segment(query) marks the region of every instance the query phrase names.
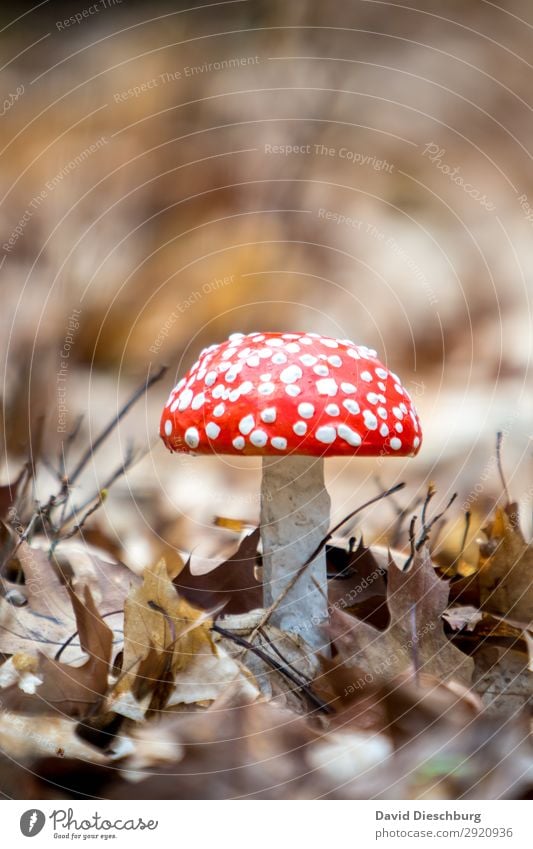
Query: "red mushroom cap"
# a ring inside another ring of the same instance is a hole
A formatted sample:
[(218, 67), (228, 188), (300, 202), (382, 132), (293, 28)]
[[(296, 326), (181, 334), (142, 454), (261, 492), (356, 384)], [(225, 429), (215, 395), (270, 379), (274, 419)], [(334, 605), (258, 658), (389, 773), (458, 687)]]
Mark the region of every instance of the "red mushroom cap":
[(383, 366), (374, 351), (346, 340), (340, 340), (313, 333), (256, 333), (246, 335), (233, 333), (228, 341), (205, 349), (187, 374), (171, 392), (161, 417), (160, 434), (166, 446), (172, 451), (206, 454), (274, 455), (297, 454), (316, 456), (361, 455), (415, 455), (419, 449), (422, 436), (419, 420), (412, 401), (396, 375)]

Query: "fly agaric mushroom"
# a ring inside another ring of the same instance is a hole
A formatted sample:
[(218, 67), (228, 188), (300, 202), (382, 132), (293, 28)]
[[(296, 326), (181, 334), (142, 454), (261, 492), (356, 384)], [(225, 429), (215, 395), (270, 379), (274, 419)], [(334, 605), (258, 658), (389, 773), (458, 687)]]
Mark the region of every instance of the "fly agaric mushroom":
[[(213, 453), (263, 457), (260, 522), (263, 558), (264, 604), (266, 608), (281, 594), (300, 566), (310, 557), (329, 529), (330, 499), (324, 484), (324, 458), (334, 456), (397, 456), (416, 455), (421, 443), (420, 423), (412, 401), (397, 376), (382, 365), (373, 349), (314, 333), (255, 333), (248, 335), (233, 333), (227, 342), (210, 346), (171, 392), (161, 417), (160, 436), (171, 451), (201, 454)], [(280, 629), (298, 633), (316, 650), (324, 640), (316, 625), (327, 621), (327, 580), (325, 552), (318, 555), (283, 600), (271, 619)]]

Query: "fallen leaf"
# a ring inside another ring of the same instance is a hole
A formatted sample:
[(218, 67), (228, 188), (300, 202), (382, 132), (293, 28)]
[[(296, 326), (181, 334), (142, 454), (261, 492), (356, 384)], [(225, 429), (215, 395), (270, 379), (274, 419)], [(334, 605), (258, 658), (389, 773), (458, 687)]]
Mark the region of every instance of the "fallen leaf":
[(16, 499), (19, 486), (23, 476), (25, 473), (24, 468), (19, 476), (13, 483), (0, 486), (0, 519), (3, 520), (7, 518), (10, 510), (14, 505)]
[(510, 505), (506, 510), (498, 507), (493, 518), (484, 529), (488, 541), (480, 546), (480, 564), (478, 572), (481, 604), (485, 610), (520, 621), (528, 625), (533, 624), (533, 546), (527, 544), (518, 526), (513, 509), (514, 505)]
[(473, 631), (478, 623), (483, 619), (483, 614), (478, 608), (471, 605), (456, 605), (445, 610), (442, 616), (454, 631), (465, 629), (467, 631)]
[(336, 608), (331, 613), (330, 633), (335, 643), (342, 651), (344, 656), (372, 676), (390, 678), (411, 667), (421, 672), (430, 673), (442, 680), (454, 678), (466, 684), (470, 682), (474, 662), (459, 650), (446, 638), (440, 617), (448, 605), (448, 584), (438, 577), (433, 566), (428, 550), (425, 546), (415, 557), (409, 571), (401, 571), (391, 558), (388, 571), (388, 590), (387, 599), (391, 620), (387, 629), (382, 631)]
[(176, 674), (190, 664), (197, 655), (213, 653), (214, 649), (210, 634), (210, 621), (204, 611), (195, 608), (179, 596), (168, 574), (165, 562), (162, 558), (156, 566), (145, 570), (143, 584), (132, 590), (126, 601), (124, 611), (124, 634), (123, 673), (114, 689), (108, 704), (109, 709), (113, 711), (113, 700), (130, 691), (138, 702), (150, 694), (149, 711), (160, 709), (166, 704), (174, 685)]
[[(3, 595), (0, 599), (0, 652), (9, 654), (20, 650), (37, 651), (52, 656), (77, 630), (67, 584), (71, 585), (76, 592), (83, 592), (85, 585), (89, 588), (96, 605), (114, 631), (116, 644), (122, 642), (122, 608), (131, 585), (139, 584), (139, 580), (124, 564), (107, 562), (76, 545), (66, 545), (60, 557), (50, 560), (43, 548), (31, 547), (24, 541), (19, 547), (17, 557), (24, 576), (23, 585), (3, 580)], [(80, 638), (75, 636), (70, 642), (63, 659), (72, 661), (80, 656)], [(120, 612), (114, 619), (108, 618), (115, 610)]]
[(328, 600), (331, 606), (342, 609), (347, 609), (360, 619), (367, 621), (380, 628), (386, 627), (390, 618), (386, 602), (386, 577), (388, 565), (388, 552), (366, 547), (361, 537), (356, 550), (333, 547), (327, 547), (326, 551), (328, 570)]
[(191, 571), (189, 562), (174, 580), (174, 584), (179, 593), (192, 604), (197, 605), (205, 609), (212, 609), (222, 606), (225, 615), (243, 613), (262, 606), (262, 584), (254, 576), (254, 568), (258, 561), (257, 549), (261, 530), (258, 528), (244, 537), (235, 553), (227, 560), (210, 571), (201, 575), (194, 575)]
[(78, 718), (86, 716), (101, 702), (108, 688), (108, 675), (112, 645), (112, 633), (96, 609), (90, 591), (86, 588), (84, 603), (72, 590), (67, 589), (74, 612), (82, 650), (89, 657), (82, 666), (74, 666), (53, 660), (45, 655), (39, 653), (39, 664), (36, 674), (42, 679), (42, 683), (33, 694), (24, 693), (17, 685), (11, 685), (2, 692), (2, 705), (4, 709), (19, 713), (39, 714), (56, 712)]

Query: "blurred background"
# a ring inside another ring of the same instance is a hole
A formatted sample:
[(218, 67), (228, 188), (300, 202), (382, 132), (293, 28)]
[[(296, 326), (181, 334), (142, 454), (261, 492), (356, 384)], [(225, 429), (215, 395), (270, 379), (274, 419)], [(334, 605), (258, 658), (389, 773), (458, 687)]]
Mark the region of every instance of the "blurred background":
[[(417, 459), (330, 460), (326, 467), (336, 520), (387, 484), (407, 480), (406, 504), (435, 480), (438, 504), (457, 491), (455, 518), (468, 506), (478, 509), (478, 526), (500, 493), (494, 450), (496, 430), (504, 432), (504, 460), (511, 493), (522, 501), (523, 525), (530, 530), (532, 399), (530, 374), (533, 225), (531, 6), (526, 0), (492, 3), (481, 0), (416, 0), (410, 5), (382, 0), (230, 0), (218, 3), (142, 3), (129, 0), (46, 2), (1, 10), (0, 235), (1, 482), (12, 481), (29, 453), (53, 465), (80, 413), (84, 417), (72, 455), (83, 452), (131, 393), (164, 363), (170, 368), (94, 456), (74, 495), (82, 501), (93, 486), (100, 487), (133, 443), (140, 459), (115, 485), (92, 525), (135, 568), (142, 568), (163, 547), (194, 548), (208, 556), (235, 542), (235, 532), (216, 526), (216, 516), (251, 524), (258, 522), (260, 466), (255, 459), (170, 457), (158, 439), (159, 416), (169, 390), (205, 347), (235, 331), (308, 330), (345, 338), (376, 348), (382, 360), (402, 377), (418, 408), (426, 438)], [(365, 535), (381, 536), (395, 512), (382, 505), (365, 515)], [(44, 464), (38, 473), (36, 496), (46, 500), (54, 477)]]

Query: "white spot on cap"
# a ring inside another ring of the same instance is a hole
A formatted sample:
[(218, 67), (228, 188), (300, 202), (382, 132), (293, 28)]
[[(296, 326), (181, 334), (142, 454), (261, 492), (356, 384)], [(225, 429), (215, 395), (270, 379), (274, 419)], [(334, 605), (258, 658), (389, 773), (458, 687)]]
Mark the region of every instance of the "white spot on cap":
[(245, 359), (252, 353), (252, 349), (248, 347), (245, 347), (245, 348), (239, 351), (237, 355), (238, 359)]
[(200, 439), (198, 430), (194, 427), (189, 427), (185, 432), (185, 436), (184, 434), (185, 441), (189, 447), (194, 449), (198, 446)]
[(310, 354), (305, 354), (299, 357), (300, 361), (306, 366), (311, 366), (315, 365), (318, 361), (316, 357)]
[(346, 394), (352, 394), (356, 392), (356, 386), (353, 384), (349, 382), (342, 382), (341, 385), (341, 390)]
[(329, 370), (327, 366), (323, 364), (320, 364), (313, 367), (313, 371), (318, 375), (323, 377), (327, 377), (329, 374)]
[(404, 395), (404, 391), (400, 384), (395, 384), (394, 387), (398, 394), (403, 395)]
[(287, 440), (283, 437), (272, 437), (271, 442), (272, 446), (278, 450), (285, 450), (287, 447)]
[(265, 341), (265, 345), (269, 346), (270, 347), (279, 347), (283, 346), (283, 342), (280, 338), (274, 337), (276, 338), (268, 339)]
[(408, 411), (406, 406), (405, 403), (401, 402), (399, 405), (400, 408), (405, 415), (406, 415)]
[(403, 413), (399, 407), (394, 407), (392, 410), (393, 413), (396, 418), (401, 419), (403, 418)]
[(345, 424), (342, 424), (337, 427), (339, 437), (345, 440), (348, 444), (352, 446), (357, 447), (361, 445), (362, 440), (360, 435)]
[(389, 432), (389, 429), (387, 425), (388, 424), (382, 423), (379, 429), (380, 434), (384, 437), (388, 436)]
[(396, 432), (401, 433), (403, 432), (403, 425), (399, 422), (397, 422), (394, 426)]
[(254, 429), (251, 434), (249, 438), (251, 443), (256, 447), (264, 447), (268, 440), (268, 435), (264, 430), (260, 429)]
[(294, 364), (289, 366), (282, 371), (280, 375), (280, 380), (284, 383), (289, 384), (295, 382), (302, 377), (303, 373), (300, 367)]
[(300, 343), (306, 345), (311, 345), (313, 344), (312, 339), (309, 338), (304, 336), (299, 339)]
[(217, 424), (213, 422), (209, 422), (206, 426), (205, 430), (207, 436), (211, 439), (216, 439), (220, 433), (221, 429)]
[(221, 384), (217, 384), (212, 391), (212, 396), (217, 399), (222, 397), (225, 391), (225, 387)]
[(375, 393), (371, 392), (366, 395), (366, 397), (369, 403), (373, 404), (377, 404), (379, 401), (379, 396)]
[(291, 384), (286, 386), (285, 391), (289, 396), (293, 397), (297, 397), (301, 392), (301, 391), (300, 387), (295, 384)]
[(325, 379), (318, 380), (316, 384), (317, 390), (319, 394), (324, 395), (333, 396), (337, 394), (338, 387), (336, 381), (331, 378), (323, 378)]
[(278, 351), (273, 354), (272, 358), (272, 362), (276, 364), (277, 365), (285, 364), (287, 361), (287, 357), (283, 352), (279, 351)]
[(248, 416), (243, 417), (240, 421), (238, 426), (240, 433), (244, 435), (248, 435), (253, 428), (255, 424), (254, 416), (250, 414), (246, 415)]
[(376, 375), (383, 380), (387, 378), (387, 372), (384, 368), (379, 367), (375, 369), (375, 371)]
[(260, 417), (264, 423), (273, 423), (276, 419), (277, 412), (275, 407), (270, 407), (265, 409), (260, 413)]
[(245, 381), (240, 385), (239, 389), (241, 395), (245, 395), (249, 393), (253, 390), (253, 383), (250, 381)]
[(342, 402), (342, 404), (350, 413), (355, 414), (360, 414), (360, 409), (359, 404), (355, 400), (347, 399)]
[(386, 408), (379, 406), (377, 410), (378, 415), (383, 419), (387, 419), (388, 415)]
[(370, 430), (376, 430), (378, 426), (378, 421), (374, 413), (368, 410), (364, 410), (363, 414), (365, 426)]
[(225, 411), (225, 405), (222, 403), (219, 404), (214, 407), (213, 412), (214, 417), (219, 417), (223, 415)]
[(377, 384), (380, 390), (385, 391), (386, 389), (386, 384), (379, 380)]
[(328, 404), (325, 408), (326, 413), (331, 416), (337, 416), (340, 414), (340, 410), (337, 404)]
[(259, 394), (264, 395), (269, 395), (274, 393), (275, 389), (275, 385), (270, 382), (266, 382), (258, 387)]
[(203, 392), (198, 393), (193, 399), (191, 406), (193, 410), (198, 410), (204, 404), (205, 400), (205, 396)]
[(164, 431), (166, 435), (166, 436), (170, 436), (172, 433), (173, 427), (171, 419), (167, 419), (164, 426)]
[(256, 355), (254, 355), (249, 357), (246, 361), (247, 365), (251, 367), (255, 367), (259, 366), (260, 362), (260, 357)]
[(307, 431), (307, 425), (306, 423), (302, 421), (297, 421), (293, 426), (293, 431), (299, 436), (304, 436)]
[(303, 402), (298, 405), (298, 412), (301, 417), (309, 419), (313, 416), (315, 412), (315, 408), (311, 403), (307, 402)]
[(361, 379), (366, 382), (372, 382), (373, 379), (371, 373), (368, 371), (362, 371), (360, 375)]
[(191, 402), (193, 397), (193, 393), (191, 389), (186, 389), (181, 393), (178, 405), (179, 412), (184, 410), (187, 409)]
[(393, 450), (397, 450), (401, 449), (402, 445), (402, 443), (400, 439), (396, 437), (392, 437), (390, 441), (390, 445)]
[(341, 367), (342, 365), (342, 360), (340, 356), (336, 355), (332, 355), (327, 358), (328, 359), (328, 363), (334, 367)]
[(413, 446), (416, 450), (418, 448), (420, 444), (420, 440), (418, 436), (415, 436), (413, 440)]
[(339, 347), (338, 342), (332, 339), (327, 338), (323, 338), (319, 340), (321, 344), (327, 347), (332, 348), (337, 348)]
[(360, 355), (359, 354), (355, 348), (348, 348), (346, 351), (347, 355), (356, 360), (360, 359)]
[(231, 402), (235, 402), (240, 396), (240, 387), (237, 387), (237, 388), (229, 392), (229, 399)]
[(273, 352), (270, 348), (262, 348), (257, 352), (258, 356), (262, 359), (266, 358), (270, 358), (272, 356)]
[(239, 436), (232, 440), (232, 444), (235, 448), (239, 450), (243, 449), (245, 445), (245, 441), (243, 437)]
[(285, 348), (288, 352), (292, 354), (297, 353), (301, 350), (299, 345), (298, 344), (294, 342), (289, 342), (285, 347)]
[(326, 425), (318, 428), (315, 433), (315, 436), (318, 441), (326, 444), (330, 444), (334, 442), (336, 438), (336, 429), (332, 426)]
[(230, 334), (228, 338), (231, 342), (239, 341), (243, 339), (244, 338), (244, 334), (240, 332), (235, 332), (231, 334)]

